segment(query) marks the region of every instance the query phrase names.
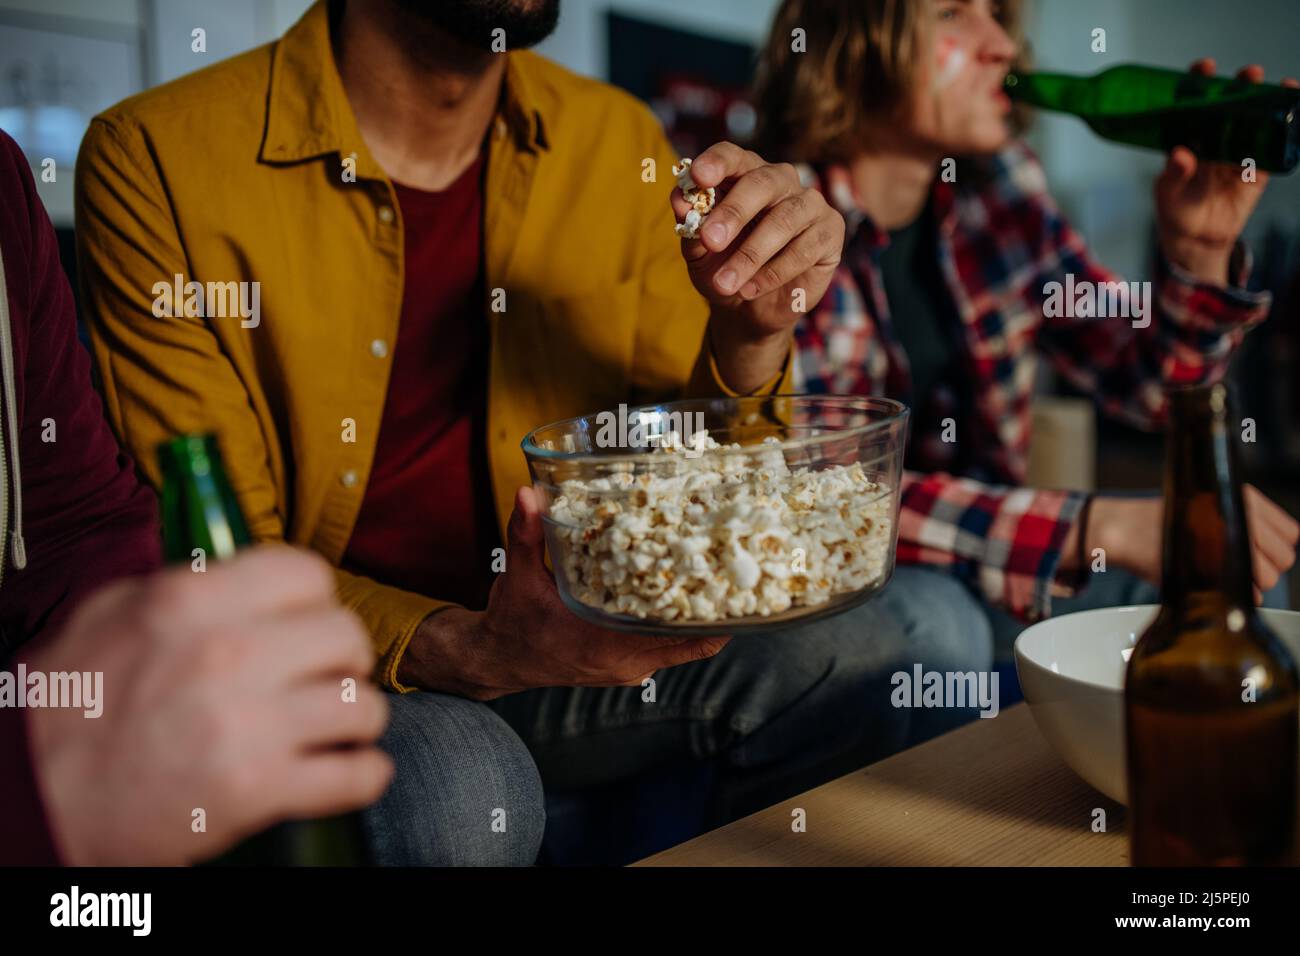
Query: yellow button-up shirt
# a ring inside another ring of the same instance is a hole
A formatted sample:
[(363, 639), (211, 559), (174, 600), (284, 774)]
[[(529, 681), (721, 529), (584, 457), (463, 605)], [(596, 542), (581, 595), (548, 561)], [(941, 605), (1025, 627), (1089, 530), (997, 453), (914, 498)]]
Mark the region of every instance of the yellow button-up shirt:
[[(403, 297), (403, 222), (392, 184), (365, 147), (332, 56), (326, 4), (321, 0), (280, 40), (124, 101), (92, 121), (77, 166), (77, 235), (84, 301), (110, 419), (150, 482), (159, 485), (156, 444), (178, 433), (217, 432), (231, 481), (254, 538), (309, 546), (337, 565), (348, 545), (372, 465)], [(519, 442), (530, 429), (555, 419), (683, 393), (727, 393), (703, 341), (709, 307), (688, 280), (668, 202), (673, 154), (654, 116), (634, 98), (526, 52), (510, 52), (500, 109), (489, 133), (484, 212), (485, 321), (491, 325), (486, 445), (502, 534), (516, 488), (530, 480)], [(419, 622), (445, 603), (339, 570), (340, 598), (359, 613), (374, 636), (380, 682), (397, 689), (397, 663)], [(203, 314), (191, 315), (165, 290), (192, 281), (204, 286)]]

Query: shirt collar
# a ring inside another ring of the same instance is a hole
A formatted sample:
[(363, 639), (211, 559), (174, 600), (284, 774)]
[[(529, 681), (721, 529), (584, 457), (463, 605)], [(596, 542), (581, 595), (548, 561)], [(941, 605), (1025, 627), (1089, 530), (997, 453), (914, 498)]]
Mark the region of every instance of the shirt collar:
[[(334, 59), (330, 38), (330, 12), (328, 0), (318, 0), (273, 47), (266, 127), (260, 159), (270, 163), (294, 163), (332, 152), (356, 156), (358, 177), (386, 178), (365, 147)], [(518, 148), (533, 151), (548, 148), (546, 115), (553, 115), (559, 98), (536, 70), (535, 54), (524, 51), (507, 53), (507, 68), (496, 128), (509, 130)]]
[(554, 129), (554, 120), (559, 108), (559, 96), (539, 68), (540, 57), (530, 51), (507, 52), (507, 68), (499, 117), (505, 120), (519, 148), (532, 152), (549, 149), (548, 126)]

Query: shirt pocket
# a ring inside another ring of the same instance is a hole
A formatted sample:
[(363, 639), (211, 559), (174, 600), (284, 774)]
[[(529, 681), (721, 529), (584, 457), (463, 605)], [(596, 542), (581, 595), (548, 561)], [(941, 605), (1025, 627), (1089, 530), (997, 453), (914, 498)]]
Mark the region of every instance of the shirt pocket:
[(547, 364), (543, 378), (551, 384), (552, 419), (599, 411), (626, 401), (630, 390), (642, 281), (635, 277), (593, 293), (576, 296), (544, 298), (538, 301), (544, 358)]

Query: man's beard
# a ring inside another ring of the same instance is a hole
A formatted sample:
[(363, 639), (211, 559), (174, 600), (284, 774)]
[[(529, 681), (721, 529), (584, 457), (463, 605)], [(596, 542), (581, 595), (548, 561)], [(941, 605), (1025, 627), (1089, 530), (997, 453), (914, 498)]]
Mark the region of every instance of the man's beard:
[(560, 0), (400, 0), (402, 6), (412, 14), (425, 20), (469, 46), (486, 51), (493, 51), (493, 43), (501, 36), (493, 31), (503, 29), (505, 49), (521, 49), (533, 46), (551, 34), (558, 20)]

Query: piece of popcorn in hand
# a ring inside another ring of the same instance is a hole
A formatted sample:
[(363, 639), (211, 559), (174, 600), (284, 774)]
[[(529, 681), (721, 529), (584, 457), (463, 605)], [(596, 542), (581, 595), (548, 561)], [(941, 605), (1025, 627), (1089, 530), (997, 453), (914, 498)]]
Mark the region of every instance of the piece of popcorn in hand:
[(684, 193), (688, 190), (693, 190), (698, 188), (690, 172), (690, 168), (693, 162), (692, 158), (682, 158), (679, 162), (671, 167), (672, 173), (677, 181), (677, 185), (681, 188)]
[(683, 222), (675, 226), (676, 235), (683, 238), (697, 239), (703, 220), (714, 207), (716, 200), (716, 191), (714, 187), (700, 188), (690, 173), (691, 158), (683, 158), (679, 164), (672, 165), (672, 172), (685, 199), (691, 207), (686, 214)]
[(715, 203), (715, 191), (713, 187), (710, 187), (706, 190), (694, 192), (694, 197), (691, 203), (692, 209), (704, 215), (711, 211)]
[(697, 239), (699, 236), (699, 228), (702, 222), (702, 215), (693, 208), (687, 212), (683, 223), (675, 224), (675, 232), (680, 237), (690, 239)]

